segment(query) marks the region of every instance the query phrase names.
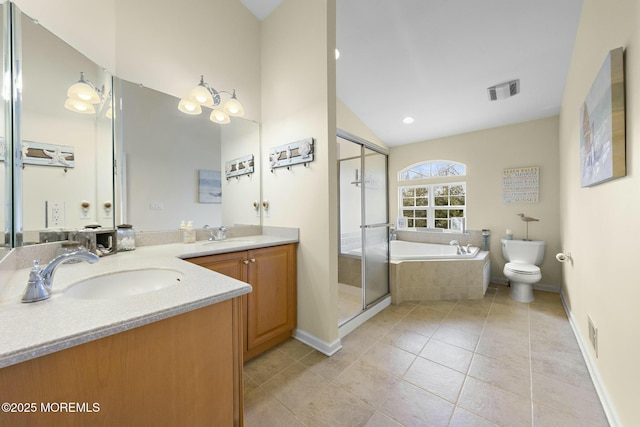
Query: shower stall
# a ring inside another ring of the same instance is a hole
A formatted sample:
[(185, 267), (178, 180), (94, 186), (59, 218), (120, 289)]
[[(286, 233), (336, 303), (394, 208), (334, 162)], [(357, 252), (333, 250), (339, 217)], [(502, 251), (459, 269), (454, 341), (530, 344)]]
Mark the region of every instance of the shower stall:
[(383, 308), (389, 304), (389, 236), (390, 226), (388, 216), (388, 177), (387, 164), (388, 152), (382, 148), (363, 139), (338, 129), (337, 139), (338, 147), (339, 201), (339, 237), (338, 288), (339, 327), (343, 336)]

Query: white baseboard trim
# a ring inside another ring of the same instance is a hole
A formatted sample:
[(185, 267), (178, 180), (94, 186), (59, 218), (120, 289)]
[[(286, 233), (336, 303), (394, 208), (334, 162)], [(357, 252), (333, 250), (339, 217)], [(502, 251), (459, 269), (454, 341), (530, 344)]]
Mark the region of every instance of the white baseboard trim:
[(296, 328), (293, 332), (293, 337), (299, 341), (330, 357), (342, 348), (340, 339), (335, 340), (333, 343), (328, 343), (306, 332)]
[(584, 359), (593, 382), (595, 388), (603, 407), (606, 416), (611, 427), (623, 427), (601, 377), (592, 354), (588, 349), (588, 343), (584, 341), (579, 329), (578, 325), (574, 318), (572, 313), (567, 304), (565, 298), (564, 294), (561, 290), (560, 295), (564, 309), (567, 314), (571, 327)]
[(389, 295), (374, 306), (349, 321), (345, 324), (339, 327), (339, 338), (332, 343), (328, 343), (300, 329), (293, 330), (293, 337), (303, 343), (328, 356), (332, 356), (342, 348), (341, 339), (354, 330), (359, 326), (391, 304), (391, 297)]
[(363, 312), (357, 316), (353, 318), (343, 325), (339, 326), (339, 334), (340, 340), (346, 336), (358, 327), (390, 305), (391, 303), (391, 296), (389, 295), (374, 306)]

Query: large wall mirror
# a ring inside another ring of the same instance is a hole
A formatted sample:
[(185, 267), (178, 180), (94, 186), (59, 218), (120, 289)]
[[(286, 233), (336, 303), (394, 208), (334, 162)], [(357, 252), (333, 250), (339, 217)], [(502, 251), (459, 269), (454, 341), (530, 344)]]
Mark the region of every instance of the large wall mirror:
[[(3, 170), (0, 196), (6, 202), (0, 218), (6, 234), (0, 249), (54, 240), (57, 231), (73, 230), (95, 225), (110, 229), (121, 223), (131, 223), (139, 232), (177, 230), (181, 220), (192, 220), (196, 227), (211, 226), (260, 225), (260, 126), (252, 121), (233, 117), (231, 123), (221, 125), (209, 121), (208, 114), (189, 116), (177, 111), (178, 98), (114, 77), (28, 16), (10, 2), (1, 2), (3, 16), (1, 27), (5, 62), (2, 85), (8, 95), (0, 108), (4, 119), (0, 127), (1, 156)], [(70, 86), (85, 81), (95, 89), (98, 98), (78, 103), (69, 94)], [(228, 178), (226, 173), (252, 155), (253, 173)]]
[[(192, 221), (195, 227), (211, 226), (260, 225), (259, 211), (254, 208), (254, 202), (260, 201), (259, 125), (252, 121), (234, 117), (228, 125), (211, 122), (208, 114), (188, 115), (178, 111), (178, 98), (120, 79), (115, 78), (115, 87), (121, 110), (116, 116), (118, 156), (118, 185), (120, 189), (120, 222), (132, 224), (137, 231), (160, 231), (177, 229), (181, 220)], [(254, 173), (226, 179), (227, 162), (254, 155)]]
[(0, 199), (3, 200), (3, 209), (0, 209), (0, 224), (4, 231), (4, 236), (0, 241), (0, 258), (6, 254), (12, 246), (12, 206), (11, 193), (12, 179), (11, 156), (11, 138), (9, 130), (11, 127), (11, 118), (10, 113), (11, 97), (7, 96), (7, 87), (10, 87), (10, 79), (8, 79), (10, 64), (10, 38), (8, 37), (9, 25), (9, 9), (8, 4), (4, 2), (0, 2), (0, 31), (2, 42), (0, 49), (3, 59), (3, 65), (2, 75), (0, 75), (0, 84), (3, 89), (3, 102), (0, 102), (0, 114), (2, 118), (0, 121), (0, 166), (2, 169), (0, 172)]
[[(22, 203), (15, 208), (16, 245), (20, 244), (22, 230), (24, 245), (42, 242), (42, 231), (77, 229), (96, 224), (106, 228), (114, 228), (112, 92), (112, 77), (103, 69), (16, 8), (15, 18), (19, 23), (20, 32), (14, 36), (16, 45), (13, 71), (21, 82), (17, 91), (14, 111), (18, 120), (18, 131), (14, 130), (14, 141), (20, 140), (20, 157), (14, 172), (16, 194), (15, 203)], [(80, 84), (80, 92), (69, 91), (72, 86), (76, 88)], [(81, 92), (87, 87), (92, 87), (93, 93)]]

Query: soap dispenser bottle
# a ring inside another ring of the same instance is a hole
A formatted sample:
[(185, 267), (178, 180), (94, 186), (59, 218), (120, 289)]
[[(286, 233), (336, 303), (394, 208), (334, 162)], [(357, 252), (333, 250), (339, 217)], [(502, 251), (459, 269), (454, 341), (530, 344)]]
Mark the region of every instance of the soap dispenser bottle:
[(184, 243), (195, 243), (196, 239), (196, 234), (195, 230), (193, 226), (193, 221), (188, 221), (184, 230), (184, 240), (183, 238)]
[(179, 228), (182, 235), (182, 239), (183, 243), (188, 243), (188, 238), (186, 221), (184, 220), (182, 220)]

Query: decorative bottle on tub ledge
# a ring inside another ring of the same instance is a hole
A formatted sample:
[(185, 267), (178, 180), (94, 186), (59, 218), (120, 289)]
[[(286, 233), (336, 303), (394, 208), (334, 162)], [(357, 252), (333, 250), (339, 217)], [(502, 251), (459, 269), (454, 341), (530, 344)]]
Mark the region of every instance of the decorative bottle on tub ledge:
[(482, 229), (483, 245), (482, 251), (489, 251), (489, 244), (490, 230), (488, 229)]

